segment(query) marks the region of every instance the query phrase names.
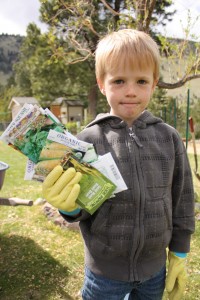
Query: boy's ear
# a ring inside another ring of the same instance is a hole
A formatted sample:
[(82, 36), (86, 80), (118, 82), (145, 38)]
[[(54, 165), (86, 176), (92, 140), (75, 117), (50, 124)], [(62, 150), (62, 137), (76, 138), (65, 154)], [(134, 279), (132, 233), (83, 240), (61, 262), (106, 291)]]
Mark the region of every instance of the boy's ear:
[(103, 95), (105, 95), (105, 93), (104, 84), (99, 80), (97, 80), (97, 83), (100, 90)]
[(155, 79), (152, 87), (152, 94), (154, 92), (158, 82), (158, 79)]

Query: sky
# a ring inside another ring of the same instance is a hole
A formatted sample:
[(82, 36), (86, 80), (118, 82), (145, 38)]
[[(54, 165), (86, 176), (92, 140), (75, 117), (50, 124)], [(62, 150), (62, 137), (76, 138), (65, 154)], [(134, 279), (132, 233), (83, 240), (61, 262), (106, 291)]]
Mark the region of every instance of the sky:
[(28, 24), (33, 22), (37, 24), (37, 25), (41, 30), (42, 33), (46, 30), (46, 26), (45, 24), (40, 22), (39, 17), (40, 13), (39, 12), (40, 4), (39, 0), (0, 0), (0, 34), (4, 33), (17, 35), (18, 34), (24, 36), (26, 35), (26, 29), (28, 25)]
[(188, 26), (188, 14), (191, 18), (190, 19), (190, 27), (189, 25), (190, 33), (190, 37), (195, 34), (196, 38), (194, 39), (199, 41), (200, 33), (200, 1), (196, 0), (175, 0), (173, 1), (174, 5), (171, 6), (170, 11), (173, 11), (175, 8), (177, 12), (175, 14), (173, 18), (173, 21), (169, 22), (164, 30), (161, 30), (162, 33), (174, 38), (184, 38), (185, 36), (185, 30)]
[[(45, 24), (41, 23), (39, 19), (39, 12), (40, 4), (39, 0), (0, 0), (0, 34), (4, 33), (17, 35), (17, 34), (25, 36), (26, 34), (26, 29), (29, 23), (34, 22), (41, 30), (41, 32), (45, 32), (46, 28), (47, 28)], [(162, 33), (168, 36), (176, 38), (176, 37), (180, 38), (184, 37), (183, 31), (183, 27), (186, 27), (187, 21), (188, 10), (190, 10), (191, 18), (192, 22), (197, 24), (191, 28), (191, 33), (195, 34), (200, 36), (200, 1), (196, 0), (174, 0), (174, 5), (170, 10), (173, 8), (177, 9), (177, 12), (173, 18), (173, 21), (169, 23), (164, 31), (162, 29)], [(199, 16), (198, 20), (195, 19)]]

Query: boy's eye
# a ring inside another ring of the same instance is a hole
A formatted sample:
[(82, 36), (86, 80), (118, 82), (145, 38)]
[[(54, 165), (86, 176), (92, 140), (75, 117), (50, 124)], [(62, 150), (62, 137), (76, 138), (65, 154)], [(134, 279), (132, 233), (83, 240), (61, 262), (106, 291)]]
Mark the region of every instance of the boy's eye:
[(138, 79), (138, 84), (144, 85), (148, 83), (147, 82), (146, 80), (140, 79), (139, 81)]
[(116, 80), (113, 82), (118, 85), (124, 83), (124, 80), (120, 79)]

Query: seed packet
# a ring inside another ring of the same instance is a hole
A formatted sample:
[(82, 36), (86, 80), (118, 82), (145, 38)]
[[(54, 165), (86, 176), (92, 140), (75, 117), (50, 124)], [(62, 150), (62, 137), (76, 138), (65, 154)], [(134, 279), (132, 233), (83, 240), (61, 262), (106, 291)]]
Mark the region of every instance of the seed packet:
[(82, 173), (82, 178), (80, 182), (80, 193), (76, 202), (81, 208), (85, 210), (92, 215), (107, 199), (111, 197), (113, 193), (116, 188), (115, 184), (106, 177), (99, 171), (93, 167), (89, 164), (79, 162), (75, 156), (71, 155), (70, 156), (63, 158), (61, 164), (65, 170), (66, 169), (72, 166), (78, 171)]
[(0, 141), (1, 140), (8, 144), (10, 143), (10, 138), (15, 132), (16, 134), (17, 128), (17, 124), (26, 116), (30, 113), (33, 108), (33, 105), (29, 104), (25, 104), (22, 108), (18, 113), (14, 119), (9, 125), (0, 137)]
[(45, 146), (41, 149), (40, 155), (37, 162), (34, 167), (34, 171), (32, 179), (40, 181), (44, 181), (45, 177), (52, 171), (55, 166), (59, 165), (62, 159), (67, 153), (71, 153), (72, 152), (70, 148), (64, 145), (55, 142), (51, 142), (47, 138)]
[(48, 110), (44, 110), (36, 105), (30, 105), (32, 104), (24, 106), (15, 119), (12, 121), (10, 125), (2, 135), (0, 139), (8, 144), (28, 157), (32, 161), (37, 164), (42, 148), (46, 145), (47, 136), (50, 130), (53, 129), (60, 132), (64, 132), (64, 127), (57, 118), (52, 116), (52, 114)]
[(68, 132), (63, 133), (55, 131), (56, 130), (50, 130), (48, 135), (47, 137), (48, 141), (51, 141), (64, 145), (73, 152), (73, 155), (77, 157), (81, 162), (85, 162), (90, 163), (97, 160), (98, 157), (93, 145), (93, 144), (82, 141), (78, 139), (70, 133)]
[(95, 161), (90, 164), (97, 169), (108, 178), (116, 185), (116, 189), (114, 190), (114, 194), (118, 193), (122, 191), (127, 190), (127, 187), (116, 164), (110, 152), (98, 157), (98, 160)]

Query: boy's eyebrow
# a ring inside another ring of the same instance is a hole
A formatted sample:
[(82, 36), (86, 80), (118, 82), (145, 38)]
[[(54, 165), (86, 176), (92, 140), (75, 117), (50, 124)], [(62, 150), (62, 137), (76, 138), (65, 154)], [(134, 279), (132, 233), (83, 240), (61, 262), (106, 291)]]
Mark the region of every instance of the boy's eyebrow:
[[(121, 74), (117, 74), (115, 75), (111, 75), (110, 80), (122, 79), (126, 78), (126, 75)], [(141, 79), (150, 80), (151, 78), (150, 74), (149, 76), (147, 75), (141, 75), (143, 74), (136, 76), (136, 79)]]
[(111, 75), (112, 80), (113, 79), (117, 79), (115, 78), (119, 79), (117, 78), (123, 78), (127, 76), (121, 75)]
[(143, 75), (145, 76), (142, 75), (137, 77), (138, 79), (142, 79), (149, 80), (151, 79), (151, 76), (147, 76)]

